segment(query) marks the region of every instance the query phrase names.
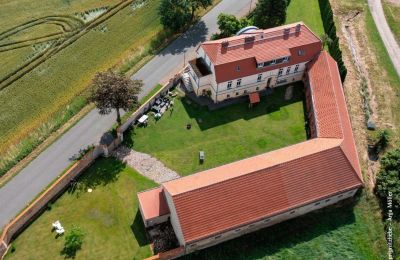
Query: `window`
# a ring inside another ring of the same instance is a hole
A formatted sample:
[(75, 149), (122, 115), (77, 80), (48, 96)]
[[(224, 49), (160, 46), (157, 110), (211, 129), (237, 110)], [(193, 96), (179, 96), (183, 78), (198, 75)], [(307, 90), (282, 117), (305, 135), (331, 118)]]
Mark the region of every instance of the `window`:
[(317, 206), (320, 205), (320, 202), (318, 202), (313, 205)]
[(240, 227), (239, 229), (236, 229), (235, 232), (240, 232), (241, 231)]
[(276, 60), (272, 60), (272, 62), (271, 60), (269, 65), (271, 65), (276, 64)]
[(240, 71), (240, 67), (241, 66), (237, 65), (236, 70), (239, 71)]
[(231, 95), (227, 94), (227, 98), (230, 98), (230, 96)]
[(240, 95), (239, 94), (239, 92), (236, 92), (236, 96)]
[(294, 72), (295, 74), (297, 72), (299, 68), (299, 64), (298, 63), (295, 67)]
[(337, 197), (339, 198), (343, 197), (343, 194), (342, 194)]
[(290, 72), (291, 68), (290, 65), (288, 68), (287, 66), (286, 74), (287, 76)]
[(305, 55), (305, 51), (303, 50), (298, 50), (298, 55), (300, 56), (304, 56)]
[(280, 70), (279, 68), (278, 77), (282, 75), (283, 71), (282, 67)]
[(258, 74), (257, 81), (257, 82), (261, 82), (262, 78), (262, 74)]
[(251, 228), (254, 227), (254, 224), (251, 224), (247, 227)]
[(259, 87), (256, 87), (256, 90), (259, 90)]
[(232, 81), (228, 81), (227, 85), (227, 89), (231, 89), (232, 85)]
[(284, 63), (289, 62), (290, 58), (291, 57), (284, 57), (283, 62), (286, 62)]
[(221, 235), (217, 235), (219, 236), (215, 236), (214, 239), (218, 239), (221, 238)]
[(246, 90), (245, 89), (243, 93), (245, 94), (249, 91)]
[(331, 199), (326, 199), (325, 202), (329, 202), (330, 200)]
[(295, 212), (296, 211), (291, 211), (290, 214), (294, 214)]
[(269, 218), (267, 219), (265, 219), (264, 222), (266, 223), (270, 221), (272, 219)]
[(263, 68), (264, 67), (264, 63), (258, 63), (257, 66), (257, 68)]
[(241, 85), (241, 79), (238, 79), (236, 83), (236, 87), (240, 87)]

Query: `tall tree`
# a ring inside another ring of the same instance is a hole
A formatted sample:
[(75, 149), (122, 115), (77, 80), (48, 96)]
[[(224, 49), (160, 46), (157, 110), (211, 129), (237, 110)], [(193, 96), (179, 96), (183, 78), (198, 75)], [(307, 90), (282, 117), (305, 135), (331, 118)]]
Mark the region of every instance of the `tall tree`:
[(286, 20), (286, 16), (287, 0), (259, 0), (254, 11), (254, 16), (253, 14), (254, 21), (254, 25), (258, 27), (263, 29), (268, 28), (275, 27), (283, 24)]
[(196, 11), (201, 8), (206, 8), (212, 4), (212, 0), (162, 0), (160, 5), (158, 11), (162, 25), (166, 28), (170, 29), (175, 32), (180, 30), (186, 25), (194, 20)]
[(231, 36), (236, 33), (240, 30), (240, 23), (236, 17), (234, 15), (222, 13), (218, 15), (217, 22), (220, 32), (220, 37), (222, 38)]
[(162, 0), (158, 10), (160, 17), (161, 24), (166, 28), (171, 30), (175, 32), (180, 30), (182, 28), (189, 22), (191, 18), (190, 12), (190, 5), (188, 5), (187, 1), (177, 0)]
[(191, 19), (192, 21), (194, 20), (196, 9), (197, 11), (200, 7), (201, 8), (205, 9), (212, 4), (212, 0), (185, 0), (187, 1), (189, 6), (190, 6), (191, 12)]
[(117, 121), (120, 126), (121, 122), (120, 109), (128, 110), (138, 105), (138, 99), (137, 95), (140, 91), (143, 85), (142, 80), (132, 80), (121, 74), (116, 73), (110, 70), (96, 74), (93, 80), (93, 86), (91, 95), (90, 100), (95, 103), (98, 109), (100, 114), (109, 114), (114, 108), (117, 113)]

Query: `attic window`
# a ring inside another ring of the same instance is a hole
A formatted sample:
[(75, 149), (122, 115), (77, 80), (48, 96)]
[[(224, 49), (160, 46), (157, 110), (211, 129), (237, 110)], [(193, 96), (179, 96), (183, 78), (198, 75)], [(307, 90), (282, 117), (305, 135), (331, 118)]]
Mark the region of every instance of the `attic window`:
[(305, 51), (303, 50), (298, 50), (298, 55), (300, 56), (304, 56), (305, 55)]
[(238, 65), (237, 64), (236, 71), (240, 71), (240, 66)]

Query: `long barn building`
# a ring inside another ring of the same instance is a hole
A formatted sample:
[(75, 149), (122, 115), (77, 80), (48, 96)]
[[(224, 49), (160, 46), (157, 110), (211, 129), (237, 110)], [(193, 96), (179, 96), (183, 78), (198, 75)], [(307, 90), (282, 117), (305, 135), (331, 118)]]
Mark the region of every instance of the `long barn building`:
[[(309, 140), (290, 146), (163, 183), (157, 188), (138, 193), (140, 209), (145, 226), (149, 227), (166, 221), (170, 221), (180, 245), (188, 253), (217, 244), (242, 235), (316, 210), (353, 196), (364, 185), (343, 90), (336, 61), (326, 52), (322, 50), (321, 41), (302, 23), (265, 30), (257, 30), (222, 40), (205, 42), (198, 49), (199, 57), (191, 63), (203, 66), (200, 72), (191, 68), (193, 74), (203, 73), (208, 68), (208, 83), (201, 85), (201, 79), (192, 82), (194, 90), (201, 94), (203, 88), (210, 88), (215, 102), (226, 99), (230, 95), (253, 93), (267, 87), (276, 87), (289, 82), (303, 80), (305, 87), (308, 119), (311, 135)], [(234, 86), (238, 81), (238, 76), (241, 80), (239, 86)], [(261, 82), (257, 79), (261, 73)]]

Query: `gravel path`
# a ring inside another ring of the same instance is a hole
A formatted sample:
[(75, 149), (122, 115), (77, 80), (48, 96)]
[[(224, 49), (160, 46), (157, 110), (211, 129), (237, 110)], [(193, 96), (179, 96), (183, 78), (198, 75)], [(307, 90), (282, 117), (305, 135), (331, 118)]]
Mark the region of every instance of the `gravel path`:
[(125, 146), (119, 146), (112, 154), (113, 156), (126, 163), (137, 171), (144, 176), (156, 182), (156, 183), (160, 183), (175, 179), (180, 177), (176, 172), (168, 168), (161, 162), (155, 158), (147, 154), (138, 152), (131, 149)]

